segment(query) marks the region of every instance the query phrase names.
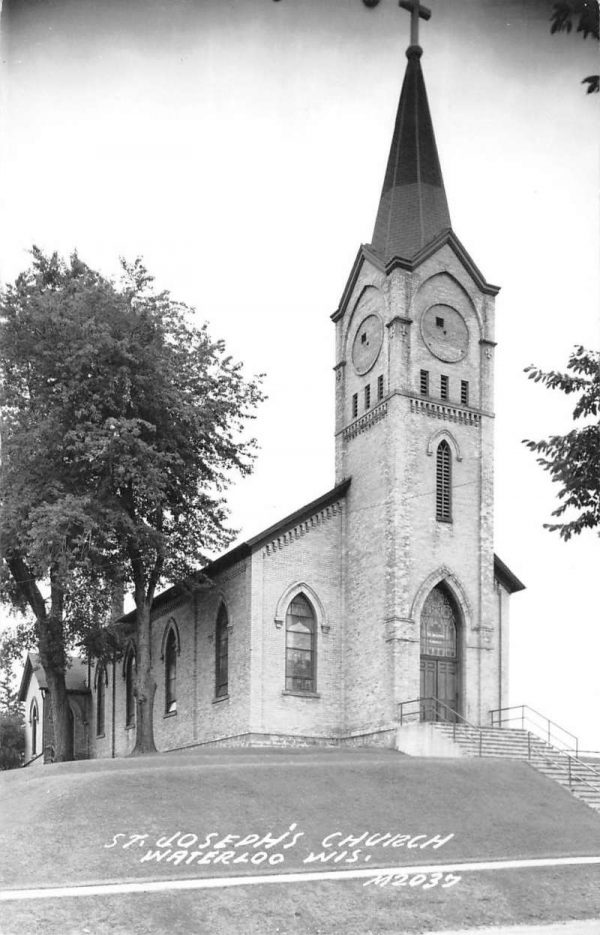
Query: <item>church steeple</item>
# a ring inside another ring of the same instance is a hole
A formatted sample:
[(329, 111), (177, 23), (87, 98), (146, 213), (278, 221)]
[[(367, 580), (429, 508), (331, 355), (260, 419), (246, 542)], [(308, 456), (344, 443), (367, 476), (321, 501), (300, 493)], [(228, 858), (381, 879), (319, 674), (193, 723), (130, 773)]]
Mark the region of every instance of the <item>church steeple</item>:
[(423, 248), (444, 231), (450, 229), (451, 223), (420, 61), (422, 49), (415, 41), (419, 15), (424, 18), (425, 9), (413, 1), (399, 4), (412, 12), (412, 42), (407, 51), (408, 62), (398, 108), (387, 167), (372, 239), (372, 247), (385, 261), (395, 257), (411, 259)]

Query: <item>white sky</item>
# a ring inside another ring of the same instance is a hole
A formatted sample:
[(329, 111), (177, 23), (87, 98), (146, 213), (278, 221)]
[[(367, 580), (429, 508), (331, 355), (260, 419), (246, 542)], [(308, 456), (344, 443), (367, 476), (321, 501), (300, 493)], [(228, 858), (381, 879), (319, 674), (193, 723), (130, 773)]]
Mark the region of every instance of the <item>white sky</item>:
[[(3, 28), (0, 277), (9, 282), (27, 263), (31, 243), (66, 254), (76, 247), (86, 263), (116, 273), (119, 255), (142, 255), (161, 286), (192, 305), (251, 372), (265, 372), (268, 396), (255, 425), (261, 451), (254, 475), (231, 490), (232, 523), (245, 539), (333, 486), (333, 326), (328, 317), (336, 307), (359, 245), (371, 237), (405, 62), (409, 17), (391, 0), (368, 12), (359, 0), (58, 0), (43, 4), (13, 0), (20, 14)], [(547, 368), (563, 368), (574, 343), (599, 347), (598, 96), (586, 96), (580, 79), (597, 69), (597, 47), (577, 36), (550, 36), (548, 3), (531, 0), (431, 0), (433, 18), (421, 28), (425, 77), (454, 229), (488, 280), (503, 287), (497, 301), (496, 550), (528, 587), (513, 599), (511, 650), (512, 702), (529, 704), (581, 736), (584, 746), (600, 750), (600, 631), (597, 606), (598, 538), (592, 532), (566, 544), (541, 528), (555, 505), (555, 490), (520, 439), (569, 430), (572, 402), (528, 381), (522, 371), (531, 361)]]

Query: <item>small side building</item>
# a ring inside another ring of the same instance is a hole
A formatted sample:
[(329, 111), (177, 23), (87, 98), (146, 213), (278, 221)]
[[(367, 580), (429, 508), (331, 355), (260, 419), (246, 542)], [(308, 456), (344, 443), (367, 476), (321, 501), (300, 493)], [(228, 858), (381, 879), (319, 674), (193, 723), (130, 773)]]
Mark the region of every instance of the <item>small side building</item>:
[[(37, 653), (28, 652), (18, 694), (19, 701), (24, 704), (25, 722), (25, 747), (24, 764), (37, 765), (54, 761), (54, 729), (50, 695), (45, 672)], [(68, 697), (70, 722), (71, 728), (69, 757), (73, 759), (86, 759), (90, 756), (89, 741), (89, 712), (91, 708), (91, 696), (88, 680), (88, 665), (78, 657), (70, 657), (65, 679)]]

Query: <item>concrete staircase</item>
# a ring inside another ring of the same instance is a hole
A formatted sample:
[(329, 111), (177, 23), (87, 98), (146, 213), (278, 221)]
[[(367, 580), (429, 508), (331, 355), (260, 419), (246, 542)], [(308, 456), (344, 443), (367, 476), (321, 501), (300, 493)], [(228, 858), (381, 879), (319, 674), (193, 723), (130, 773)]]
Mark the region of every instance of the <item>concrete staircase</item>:
[(600, 770), (589, 763), (561, 751), (542, 740), (526, 729), (514, 729), (491, 727), (477, 728), (469, 725), (438, 722), (430, 722), (431, 726), (448, 741), (457, 746), (459, 755), (477, 757), (506, 757), (525, 760), (534, 768), (558, 783), (600, 814)]

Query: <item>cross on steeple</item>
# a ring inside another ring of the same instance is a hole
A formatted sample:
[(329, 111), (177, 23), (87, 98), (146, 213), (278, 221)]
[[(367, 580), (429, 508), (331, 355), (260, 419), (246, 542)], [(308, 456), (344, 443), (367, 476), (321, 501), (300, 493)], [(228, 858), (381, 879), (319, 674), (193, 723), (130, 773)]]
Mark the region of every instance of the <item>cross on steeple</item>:
[(419, 46), (419, 41), (418, 30), (420, 17), (427, 21), (431, 16), (431, 10), (421, 4), (419, 0), (399, 0), (399, 6), (411, 13), (411, 38), (410, 40), (411, 46)]

